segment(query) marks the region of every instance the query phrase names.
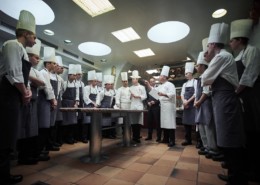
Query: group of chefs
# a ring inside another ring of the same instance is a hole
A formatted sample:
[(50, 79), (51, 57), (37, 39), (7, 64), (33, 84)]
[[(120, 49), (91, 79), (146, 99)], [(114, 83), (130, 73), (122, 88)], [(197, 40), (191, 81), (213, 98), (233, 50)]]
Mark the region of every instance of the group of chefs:
[[(139, 82), (140, 77), (138, 71), (134, 70), (131, 75), (132, 83), (129, 88), (128, 81), (128, 72), (121, 72), (122, 86), (115, 91), (114, 86), (114, 75), (105, 75), (102, 88), (102, 74), (94, 71), (88, 71), (88, 84), (86, 85), (81, 81), (82, 75), (81, 65), (70, 64), (68, 68), (68, 76), (65, 82), (59, 75), (64, 72), (61, 56), (55, 56), (55, 49), (50, 47), (44, 47), (43, 57), (44, 67), (40, 72), (33, 67), (39, 63), (41, 43), (36, 39), (35, 24), (35, 18), (29, 11), (21, 10), (16, 29), (16, 39), (5, 42), (2, 48), (3, 60), (0, 64), (0, 104), (2, 108), (0, 112), (0, 184), (14, 184), (22, 181), (22, 175), (11, 175), (10, 170), (10, 155), (17, 147), (19, 164), (35, 164), (39, 161), (49, 160), (49, 151), (58, 151), (63, 141), (71, 145), (78, 140), (87, 143), (89, 138), (89, 127), (91, 120), (91, 115), (86, 113), (79, 113), (71, 111), (60, 112), (59, 107), (73, 108), (77, 107), (143, 110), (146, 98), (149, 112), (154, 105), (160, 108), (150, 112), (149, 117), (159, 110), (160, 115), (156, 114), (157, 136), (157, 141), (161, 142), (161, 128), (164, 132), (163, 142), (168, 143), (169, 147), (175, 147), (176, 111), (176, 90), (174, 84), (168, 81), (170, 66), (163, 66), (159, 79), (160, 85), (155, 87), (153, 82), (145, 80), (143, 86)], [(182, 144), (183, 146), (190, 145), (192, 141), (191, 136), (192, 125), (197, 124), (202, 142), (199, 153), (213, 155), (219, 152), (224, 156), (225, 167), (228, 171), (228, 176), (218, 175), (222, 180), (226, 180), (231, 185), (246, 185), (249, 176), (245, 173), (254, 173), (255, 177), (259, 177), (259, 154), (256, 149), (259, 145), (259, 116), (260, 54), (259, 49), (248, 44), (253, 21), (249, 19), (244, 19), (231, 22), (230, 48), (237, 54), (235, 58), (231, 53), (224, 49), (228, 39), (228, 25), (224, 23), (212, 24), (206, 43), (207, 47), (199, 54), (196, 67), (201, 76), (197, 80), (192, 77), (194, 64), (186, 63), (185, 75), (188, 80), (183, 86), (181, 95), (184, 109), (183, 122), (185, 129), (185, 140)], [(132, 128), (132, 141), (140, 144), (140, 131), (143, 124), (143, 113), (129, 113), (128, 118)], [(115, 121), (113, 114), (103, 114), (102, 126), (111, 126)], [(146, 140), (150, 140), (152, 136), (150, 131)], [(109, 132), (110, 136), (114, 136), (114, 132)]]

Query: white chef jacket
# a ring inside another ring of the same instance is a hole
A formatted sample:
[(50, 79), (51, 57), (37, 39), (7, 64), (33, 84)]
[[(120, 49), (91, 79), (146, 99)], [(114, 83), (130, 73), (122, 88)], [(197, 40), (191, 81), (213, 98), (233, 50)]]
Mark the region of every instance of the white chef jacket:
[(3, 44), (2, 50), (3, 56), (3, 61), (6, 61), (4, 62), (0, 62), (0, 76), (1, 78), (4, 74), (8, 80), (12, 85), (15, 83), (24, 83), (24, 81), (22, 69), (22, 64), (21, 59), (23, 58), (27, 61), (29, 62), (29, 58), (27, 53), (25, 49), (21, 43), (20, 44), (16, 38), (15, 40), (11, 40), (7, 41)]
[(183, 84), (181, 92), (181, 96), (185, 97), (184, 96), (185, 92), (185, 87), (194, 87), (194, 92), (197, 87), (197, 80), (193, 78), (194, 79), (189, 80)]
[(172, 129), (176, 129), (176, 89), (173, 83), (166, 81), (166, 82), (162, 84), (155, 88), (159, 93), (162, 93), (167, 95), (169, 97), (164, 96), (160, 96), (159, 99), (160, 103), (161, 121), (161, 128)]
[(242, 59), (242, 62), (245, 67), (244, 71), (239, 82), (239, 84), (244, 85), (252, 88), (256, 80), (260, 74), (260, 49), (250, 45), (247, 45), (246, 49), (241, 51), (235, 59), (235, 61), (238, 61)]
[(84, 98), (83, 96), (84, 101), (87, 105), (91, 103), (97, 103), (95, 102), (91, 102), (93, 101), (89, 99), (89, 95), (92, 94), (98, 94), (98, 90), (96, 85), (94, 88), (92, 85), (88, 85), (84, 87)]
[(45, 68), (41, 70), (40, 73), (42, 74), (45, 84), (45, 86), (44, 87), (40, 87), (40, 89), (43, 89), (46, 95), (46, 99), (48, 100), (55, 99), (55, 97), (54, 93), (53, 88), (50, 82), (50, 72)]
[(116, 105), (121, 109), (130, 109), (131, 98), (130, 100), (131, 95), (130, 88), (128, 87), (122, 87), (124, 86), (120, 87), (117, 91), (115, 99), (116, 97)]
[(74, 100), (79, 101), (79, 89), (76, 85), (75, 81), (69, 82), (71, 81), (65, 81), (64, 84), (64, 93), (66, 91), (67, 87), (73, 88), (71, 87), (76, 87), (76, 99)]
[(211, 60), (208, 67), (204, 72), (201, 77), (201, 82), (203, 86), (207, 85), (211, 85), (219, 75), (221, 77), (223, 78), (233, 85), (236, 89), (238, 86), (238, 77), (236, 65), (234, 59), (232, 55), (224, 49), (221, 49), (219, 53)]

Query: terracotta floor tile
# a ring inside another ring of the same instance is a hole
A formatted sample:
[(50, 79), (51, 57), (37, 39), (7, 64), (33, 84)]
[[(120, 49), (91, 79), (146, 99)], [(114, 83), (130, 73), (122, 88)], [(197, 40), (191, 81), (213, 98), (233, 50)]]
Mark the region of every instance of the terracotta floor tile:
[(154, 166), (158, 166), (156, 165), (160, 166), (175, 167), (176, 163), (176, 161), (167, 160), (161, 159), (157, 161), (154, 165)]
[(180, 157), (183, 151), (178, 151), (168, 150), (163, 154), (167, 155), (176, 156)]
[(110, 166), (120, 168), (126, 168), (133, 163), (134, 163), (134, 162), (130, 160), (131, 161), (123, 160), (115, 160), (110, 162), (109, 163), (108, 161), (107, 166)]
[(49, 168), (42, 171), (42, 173), (43, 173), (50, 176), (55, 177), (60, 175), (66, 172), (67, 171), (71, 170), (71, 168), (67, 166), (63, 165), (56, 165), (54, 166)]
[(71, 185), (71, 183), (70, 182), (66, 182), (66, 181), (60, 178), (54, 178), (56, 177), (52, 178), (46, 181), (46, 183), (50, 184), (51, 185)]
[(175, 168), (180, 169), (190, 170), (194, 171), (198, 171), (198, 164), (188, 163), (184, 162), (180, 162), (178, 161), (175, 167)]
[(103, 167), (105, 166), (102, 164), (96, 163), (98, 164), (94, 163), (84, 163), (79, 160), (74, 160), (74, 161), (66, 165), (72, 168), (74, 168), (86, 171), (87, 172), (92, 173), (98, 170)]
[(44, 182), (52, 178), (51, 176), (41, 173), (35, 173), (24, 177), (23, 181), (20, 183), (18, 184), (21, 185), (30, 185), (38, 181), (40, 181)]
[(103, 185), (135, 185), (135, 183), (125, 181), (117, 179), (111, 179), (106, 183)]
[(165, 177), (156, 175), (149, 174), (145, 174), (137, 183), (137, 184), (144, 185), (163, 185), (167, 182), (168, 178), (169, 177)]
[(123, 170), (120, 168), (118, 168), (107, 166), (104, 167), (96, 171), (95, 173), (101, 175), (109, 177), (113, 177), (114, 176)]
[(179, 160), (179, 162), (185, 162), (189, 163), (198, 164), (199, 162), (199, 158), (195, 158), (191, 157), (181, 156)]
[(139, 158), (136, 162), (140, 163), (153, 165), (156, 161), (157, 162), (158, 159), (153, 158), (149, 157), (143, 157)]
[(38, 171), (34, 169), (28, 168), (27, 166), (23, 165), (18, 165), (11, 169), (11, 173), (14, 174), (22, 174), (23, 176), (27, 176), (34, 173), (37, 173)]
[(140, 172), (126, 169), (122, 171), (113, 177), (114, 178), (129, 182), (136, 183), (144, 174), (144, 172)]
[(197, 181), (192, 181), (181, 179), (174, 178), (170, 177), (167, 181), (165, 185), (197, 185), (196, 182)]
[(200, 164), (204, 164), (216, 166), (221, 166), (221, 163), (216, 161), (214, 161), (210, 159), (205, 158), (204, 154), (203, 156), (202, 154), (199, 159)]
[(203, 172), (199, 172), (198, 177), (198, 182), (211, 184), (212, 185), (224, 185), (227, 183), (223, 181), (218, 178), (216, 174), (205, 173)]
[(37, 165), (33, 165), (27, 166), (25, 167), (28, 168), (39, 171), (49, 168), (56, 165), (56, 164), (50, 161), (41, 161), (40, 163), (39, 161)]
[(172, 172), (171, 177), (179, 179), (189, 180), (192, 181), (196, 181), (197, 179), (197, 171), (184, 169), (179, 169), (175, 168), (173, 171), (173, 174)]
[(78, 185), (102, 185), (106, 183), (110, 178), (109, 177), (97, 174), (91, 174), (83, 178), (76, 183)]
[(141, 172), (145, 172), (148, 171), (149, 167), (150, 169), (152, 165), (139, 163), (135, 163), (131, 164), (131, 165), (127, 167), (127, 169)]
[(216, 174), (223, 173), (224, 170), (223, 169), (221, 166), (210, 165), (204, 164), (200, 164), (199, 167), (199, 172), (203, 172)]
[(72, 182), (74, 183), (78, 181), (86, 176), (90, 174), (90, 173), (87, 172), (82, 170), (74, 169), (70, 169), (72, 170), (69, 170), (65, 172), (58, 176), (56, 177), (62, 179), (67, 182)]
[(169, 177), (172, 172), (173, 172), (174, 166), (169, 167), (167, 166), (159, 166), (155, 165), (151, 167), (147, 172), (147, 174), (152, 174), (156, 175), (161, 176)]
[(178, 156), (176, 156), (168, 154), (164, 154), (160, 159), (166, 160), (175, 161), (175, 162), (179, 160), (180, 157)]

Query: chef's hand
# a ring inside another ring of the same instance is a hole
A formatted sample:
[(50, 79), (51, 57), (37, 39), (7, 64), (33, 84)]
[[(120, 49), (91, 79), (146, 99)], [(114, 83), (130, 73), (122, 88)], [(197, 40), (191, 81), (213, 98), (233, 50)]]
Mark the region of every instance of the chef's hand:
[(23, 104), (25, 105), (29, 104), (30, 100), (31, 100), (32, 94), (31, 90), (29, 90), (27, 89), (25, 93), (22, 97)]
[(197, 108), (198, 108), (202, 105), (201, 104), (199, 101), (195, 101), (194, 103), (194, 107)]
[(51, 107), (52, 109), (56, 109), (57, 105), (57, 101), (54, 97), (54, 99), (51, 99)]

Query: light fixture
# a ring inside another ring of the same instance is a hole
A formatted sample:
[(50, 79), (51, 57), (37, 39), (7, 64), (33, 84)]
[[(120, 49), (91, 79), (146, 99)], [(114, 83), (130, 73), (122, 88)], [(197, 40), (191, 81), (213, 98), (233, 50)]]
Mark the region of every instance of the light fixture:
[(120, 30), (112, 32), (113, 35), (122, 42), (124, 42), (122, 43), (130, 41), (140, 39), (140, 36), (136, 33), (132, 27), (130, 27)]
[(157, 73), (159, 71), (156, 69), (149, 69), (151, 70), (147, 70), (145, 71), (149, 74)]
[(128, 70), (128, 73), (132, 73), (132, 71), (130, 70)]
[(102, 14), (115, 9), (115, 7), (107, 0), (73, 0), (73, 2), (74, 2), (79, 6), (91, 16), (94, 17), (98, 15)]
[(192, 60), (188, 57), (186, 57), (186, 60)]
[(153, 51), (149, 48), (145, 49), (139, 50), (136, 51), (132, 51), (139, 57), (146, 57), (155, 55)]
[(1, 0), (1, 4), (0, 9), (2, 11), (11, 17), (18, 20), (19, 19), (19, 15), (21, 10), (26, 10), (30, 12), (34, 15), (36, 23), (36, 25), (45, 25), (49, 24), (54, 21), (55, 16), (53, 11), (44, 1), (40, 0), (24, 0), (20, 1), (14, 0)]
[(78, 47), (79, 50), (84, 53), (90, 55), (96, 56), (100, 56), (109, 55), (107, 54), (111, 53), (111, 48), (108, 46), (104, 44), (96, 42), (83, 42), (85, 43), (81, 43)]
[(55, 35), (54, 34), (54, 32), (52, 30), (46, 29), (42, 32), (44, 32), (44, 34), (51, 36)]
[(224, 16), (227, 12), (227, 10), (223, 9), (219, 9), (217, 10), (212, 13), (212, 17), (215, 18), (219, 18)]
[(103, 58), (103, 59), (100, 60), (101, 63), (106, 63), (107, 61), (107, 60)]
[(149, 30), (147, 34), (148, 37), (151, 41), (159, 43), (170, 43), (178, 41), (184, 38), (189, 34), (190, 30), (189, 26), (186, 24), (182, 22), (176, 21), (166, 21), (168, 22), (163, 22), (156, 25), (149, 29)]
[(65, 42), (64, 43), (67, 45), (71, 45), (72, 43), (72, 41), (67, 39), (63, 41)]

